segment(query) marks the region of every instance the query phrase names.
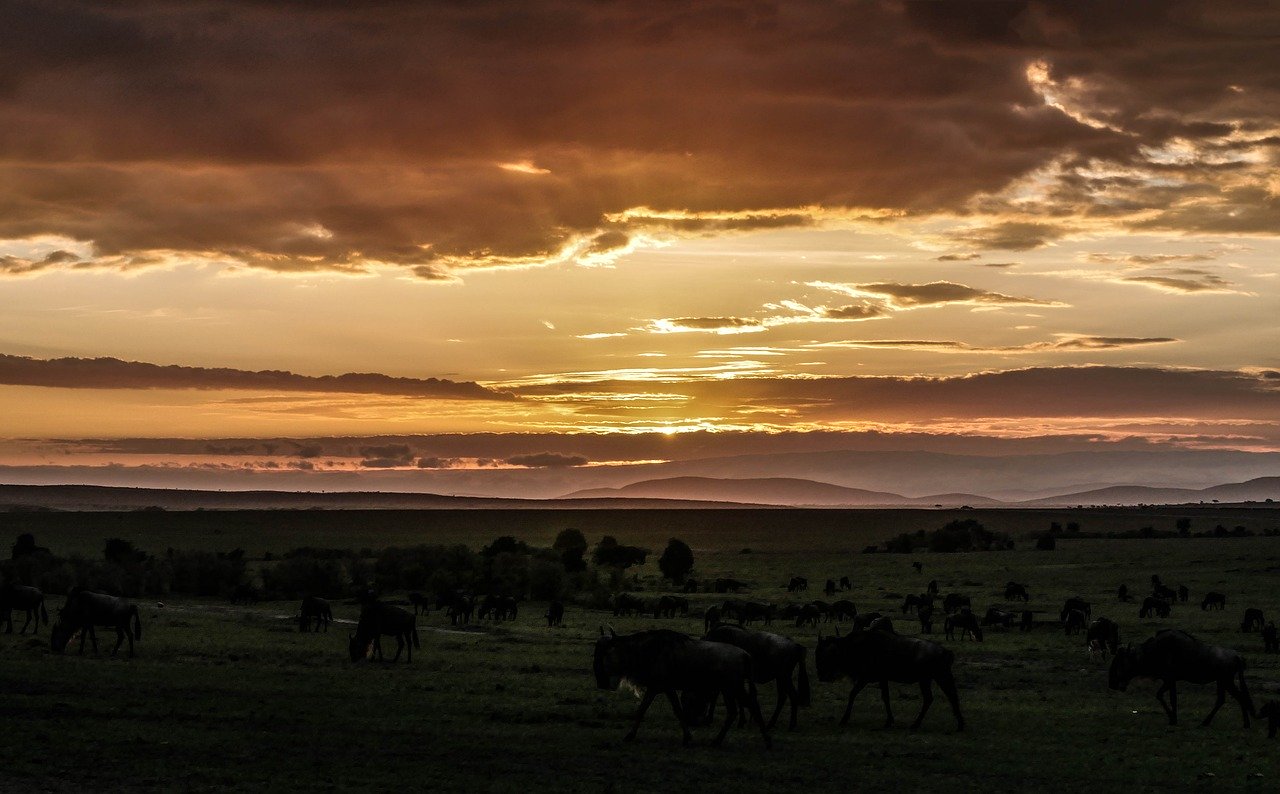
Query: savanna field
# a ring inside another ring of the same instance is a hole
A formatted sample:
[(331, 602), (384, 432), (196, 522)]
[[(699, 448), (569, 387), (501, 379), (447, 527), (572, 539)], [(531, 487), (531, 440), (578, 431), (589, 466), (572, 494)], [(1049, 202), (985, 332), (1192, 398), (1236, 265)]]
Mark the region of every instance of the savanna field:
[[(943, 640), (939, 617), (933, 638), (952, 650), (967, 730), (959, 734), (940, 695), (919, 732), (907, 730), (920, 704), (916, 685), (890, 686), (897, 726), (885, 730), (880, 696), (873, 685), (859, 695), (849, 727), (838, 726), (850, 683), (820, 683), (814, 674), (812, 647), (838, 624), (799, 628), (779, 619), (770, 629), (808, 645), (813, 701), (791, 733), (782, 718), (767, 753), (755, 728), (734, 727), (722, 748), (709, 747), (712, 727), (695, 728), (695, 745), (685, 749), (669, 705), (657, 700), (632, 743), (622, 741), (638, 701), (631, 693), (595, 689), (591, 648), (603, 624), (623, 633), (658, 626), (701, 635), (701, 611), (727, 597), (699, 591), (688, 618), (619, 617), (568, 598), (564, 628), (547, 628), (544, 602), (524, 601), (514, 622), (477, 621), (459, 631), (436, 609), (417, 620), (422, 642), (411, 664), (348, 660), (347, 641), (360, 607), (334, 598), (335, 623), (326, 634), (298, 633), (296, 600), (230, 604), (226, 598), (138, 597), (144, 631), (134, 659), (109, 657), (114, 631), (99, 629), (100, 655), (52, 654), (45, 625), (36, 636), (0, 634), (0, 786), (7, 790), (238, 789), (482, 790), (695, 791), (878, 789), (983, 791), (1214, 789), (1273, 790), (1280, 775), (1280, 739), (1268, 741), (1263, 723), (1242, 730), (1239, 708), (1229, 699), (1208, 729), (1197, 725), (1213, 704), (1213, 686), (1179, 685), (1180, 726), (1168, 727), (1150, 681), (1137, 680), (1123, 693), (1107, 690), (1107, 663), (1086, 654), (1083, 635), (1067, 637), (1056, 621), (1064, 599), (1079, 595), (1120, 625), (1122, 642), (1138, 642), (1169, 626), (1244, 653), (1254, 705), (1280, 698), (1280, 655), (1264, 655), (1260, 635), (1239, 631), (1246, 606), (1280, 619), (1280, 538), (1261, 535), (1280, 526), (1280, 509), (1199, 508), (1053, 511), (545, 511), (84, 513), (8, 514), (0, 517), (0, 541), (28, 532), (57, 554), (101, 555), (106, 538), (120, 537), (155, 555), (168, 549), (244, 550), (252, 571), (277, 563), (263, 559), (305, 545), (354, 548), (463, 543), (477, 549), (503, 534), (546, 547), (561, 529), (576, 526), (593, 546), (605, 533), (654, 551), (645, 565), (628, 570), (626, 590), (649, 600), (677, 590), (658, 573), (657, 554), (672, 536), (692, 546), (699, 581), (729, 576), (749, 583), (743, 598), (782, 604), (820, 598), (824, 580), (849, 576), (858, 611), (890, 614), (899, 633), (915, 635), (920, 624), (900, 611), (903, 598), (937, 579), (941, 592), (969, 595), (976, 613), (1002, 605), (1006, 581), (1026, 583), (1039, 625), (1031, 633), (990, 629), (982, 643)], [(936, 529), (955, 517), (971, 517), (1016, 539), (1016, 550), (958, 554), (863, 554), (863, 548), (916, 529)], [(1084, 532), (1169, 531), (1185, 516), (1195, 531), (1242, 525), (1257, 536), (1154, 539), (1059, 539), (1055, 551), (1036, 551), (1031, 534), (1076, 521)], [(1153, 573), (1192, 594), (1168, 619), (1138, 619), (1138, 604), (1116, 601), (1121, 582), (1141, 601)], [(1227, 595), (1226, 611), (1201, 611), (1198, 600), (1210, 589)], [(809, 593), (789, 594), (783, 585), (796, 575), (810, 579)], [(761, 709), (771, 714), (776, 690), (760, 685)], [(65, 597), (49, 595), (51, 619)], [(392, 602), (406, 593), (382, 592)]]

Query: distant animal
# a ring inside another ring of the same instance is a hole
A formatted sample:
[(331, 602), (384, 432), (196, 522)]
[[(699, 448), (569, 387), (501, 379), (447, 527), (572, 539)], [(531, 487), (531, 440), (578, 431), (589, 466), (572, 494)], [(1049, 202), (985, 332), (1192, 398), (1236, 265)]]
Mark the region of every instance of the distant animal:
[(837, 591), (837, 585), (833, 579), (827, 579), (823, 589), (823, 594), (831, 598)]
[(1268, 732), (1268, 738), (1274, 739), (1280, 729), (1280, 702), (1272, 700), (1265, 703), (1258, 711), (1258, 718), (1267, 718)]
[[(518, 601), (513, 597), (487, 594), (482, 602), (477, 614), (477, 619), (482, 620), (489, 618), (495, 621), (512, 620), (517, 617), (518, 609)], [(640, 603), (639, 608), (634, 610), (637, 614), (642, 611), (643, 603), (639, 598), (635, 600)]]
[[(803, 646), (790, 639), (776, 634), (730, 626), (721, 626), (708, 633), (703, 639), (726, 643), (747, 651), (751, 658), (751, 671), (757, 685), (775, 681), (777, 688), (777, 702), (773, 713), (766, 725), (772, 731), (785, 704), (791, 702), (789, 729), (796, 729), (798, 708), (810, 705), (811, 695), (806, 663), (807, 651)], [(791, 678), (798, 668), (798, 686)]]
[(94, 654), (97, 650), (95, 627), (114, 627), (117, 632), (117, 642), (112, 651), (112, 656), (116, 655), (125, 639), (129, 642), (128, 654), (131, 659), (134, 655), (134, 643), (143, 637), (138, 608), (124, 599), (100, 593), (76, 589), (69, 594), (66, 602), (60, 611), (58, 620), (51, 629), (51, 650), (56, 653), (62, 653), (75, 635), (79, 632), (80, 638), (79, 654), (83, 654), (86, 636), (91, 642)]
[[(1214, 682), (1217, 686), (1217, 698), (1214, 706), (1201, 724), (1207, 727), (1229, 694), (1240, 704), (1244, 726), (1248, 728), (1253, 708), (1244, 675), (1246, 666), (1243, 657), (1233, 650), (1206, 644), (1180, 630), (1164, 629), (1135, 648), (1131, 646), (1119, 649), (1113, 658), (1109, 676), (1110, 688), (1123, 691), (1134, 677), (1151, 678), (1162, 682), (1156, 694), (1171, 726), (1177, 724), (1177, 699), (1176, 682), (1183, 681), (1199, 684)], [(1169, 702), (1163, 697), (1168, 692)]]
[(716, 606), (712, 606), (707, 608), (704, 614), (704, 632), (708, 632), (721, 624), (722, 620), (721, 608)]
[(792, 576), (786, 587), (788, 592), (795, 592), (809, 589), (808, 588), (808, 581), (806, 577)]
[(938, 583), (936, 579), (929, 581), (927, 586), (926, 591), (929, 595), (938, 596), (939, 594), (939, 588)]
[(646, 711), (658, 695), (666, 694), (681, 727), (685, 746), (693, 741), (679, 697), (681, 691), (721, 697), (725, 703), (726, 720), (712, 744), (719, 745), (740, 713), (739, 704), (745, 704), (753, 720), (758, 722), (767, 749), (771, 744), (768, 730), (760, 713), (751, 657), (747, 651), (728, 644), (697, 639), (669, 630), (644, 631), (619, 636), (611, 627), (607, 633), (603, 627), (594, 650), (593, 670), (598, 689), (615, 691), (624, 679), (644, 692), (631, 729), (624, 738), (629, 741), (634, 739)]
[(407, 595), (409, 602), (413, 605), (415, 616), (419, 614), (428, 614), (430, 607), (430, 601), (426, 596), (418, 592), (411, 592)]
[(1201, 606), (1202, 610), (1224, 610), (1226, 603), (1226, 595), (1215, 592), (1207, 592), (1202, 602)]
[(1068, 613), (1072, 610), (1078, 610), (1083, 613), (1086, 618), (1091, 617), (1091, 607), (1090, 603), (1078, 597), (1071, 597), (1066, 600), (1060, 612), (1060, 621), (1065, 623), (1067, 618)]
[(812, 604), (806, 604), (801, 607), (799, 613), (796, 618), (795, 625), (798, 627), (809, 625), (816, 627), (822, 617), (822, 613), (816, 605)]
[(693, 593), (697, 593), (698, 591), (699, 584), (697, 580), (692, 578), (685, 581), (681, 592), (688, 594)]
[(411, 663), (413, 650), (421, 647), (414, 614), (405, 609), (375, 600), (366, 600), (362, 607), (356, 630), (349, 634), (349, 651), (352, 662), (371, 657), (383, 660), (380, 637), (391, 636), (397, 640), (397, 650), (391, 662), (397, 662), (401, 653), (407, 650), (407, 662)]
[(628, 593), (621, 593), (614, 597), (613, 614), (616, 616), (628, 616), (641, 614), (644, 610), (644, 602), (640, 597), (632, 595)]
[(905, 598), (902, 608), (902, 614), (908, 614), (927, 604), (932, 605), (932, 597), (912, 594), (908, 594)]
[(1126, 585), (1122, 583), (1118, 589), (1118, 600), (1122, 602), (1129, 602), (1133, 600)]
[(1151, 574), (1150, 581), (1153, 589), (1158, 587), (1162, 585), (1161, 577), (1157, 574)]
[(827, 602), (819, 600), (810, 601), (810, 605), (817, 609), (825, 621), (829, 621), (831, 618), (831, 614), (832, 610), (831, 605)]
[(558, 627), (563, 626), (563, 621), (565, 610), (565, 606), (563, 602), (559, 600), (551, 600), (548, 605), (548, 610), (545, 616), (548, 627)]
[(913, 561), (911, 565), (917, 573), (921, 573), (923, 566), (922, 562), (918, 561)]
[(1021, 632), (1029, 632), (1034, 628), (1035, 620), (1033, 611), (1028, 610), (1021, 611), (1019, 627)]
[(921, 626), (921, 632), (925, 634), (931, 634), (933, 625), (934, 608), (931, 606), (923, 606), (918, 611), (918, 616)]
[(1264, 644), (1264, 653), (1280, 653), (1280, 634), (1274, 622), (1268, 622), (1261, 632)]
[(944, 622), (944, 630), (947, 640), (955, 640), (955, 629), (960, 629), (960, 641), (967, 636), (979, 642), (983, 642), (983, 632), (976, 615), (967, 611), (963, 611), (947, 616)]
[(852, 589), (851, 579), (847, 576), (842, 576), (839, 583), (841, 591), (847, 591)]
[(1263, 631), (1265, 625), (1265, 620), (1263, 612), (1259, 609), (1255, 608), (1249, 608), (1245, 611), (1241, 626), (1241, 632)]
[(1070, 635), (1077, 634), (1086, 628), (1086, 614), (1077, 608), (1067, 611), (1065, 619), (1061, 620), (1066, 635)]
[(841, 600), (833, 603), (831, 607), (831, 611), (833, 618), (837, 621), (848, 619), (851, 620), (857, 616), (858, 612), (853, 602), (849, 600)]
[(308, 595), (302, 599), (299, 615), (299, 631), (304, 633), (316, 631), (320, 631), (322, 627), (326, 632), (333, 619), (330, 603), (325, 599), (316, 596)]
[(737, 593), (746, 588), (746, 584), (738, 580), (730, 578), (719, 578), (715, 580), (713, 588), (715, 593)]
[(1021, 601), (1025, 602), (1029, 601), (1029, 595), (1025, 585), (1010, 581), (1005, 585), (1004, 601)]
[(442, 593), (437, 598), (437, 609), (444, 609), (452, 625), (456, 625), (470, 623), (475, 610), (475, 597), (466, 590), (454, 590)]
[(655, 617), (675, 618), (677, 612), (683, 615), (687, 615), (689, 610), (689, 602), (687, 598), (665, 595), (658, 599), (655, 609)]
[(898, 683), (920, 683), (921, 709), (911, 726), (914, 730), (920, 726), (933, 700), (932, 684), (936, 681), (951, 705), (958, 730), (965, 729), (952, 670), (954, 654), (932, 641), (898, 635), (883, 630), (870, 630), (850, 633), (842, 637), (820, 637), (815, 654), (815, 663), (818, 679), (824, 682), (833, 682), (843, 676), (850, 678), (853, 683), (840, 725), (848, 725), (855, 697), (867, 684), (879, 683), (886, 714), (886, 727), (893, 724), (888, 685), (890, 681)]
[(971, 599), (967, 596), (955, 593), (950, 593), (943, 599), (943, 608), (944, 612), (951, 614), (963, 609), (971, 608)]
[(1157, 584), (1153, 589), (1153, 595), (1157, 598), (1167, 601), (1171, 603), (1177, 600), (1179, 594), (1175, 590), (1162, 584)]
[(13, 625), (12, 610), (19, 610), (25, 612), (25, 621), (18, 634), (23, 635), (34, 619), (33, 635), (37, 634), (42, 619), (45, 625), (49, 625), (49, 620), (43, 592), (37, 587), (11, 584), (5, 584), (0, 590), (0, 621), (7, 623), (5, 633), (13, 634)]
[(995, 607), (989, 607), (980, 624), (984, 627), (989, 626), (999, 626), (1007, 629), (1012, 628), (1017, 617), (1013, 612), (996, 609)]
[(1189, 589), (1184, 585), (1180, 584), (1177, 589), (1178, 600), (1183, 603), (1187, 602), (1189, 598)]
[(1105, 617), (1099, 617), (1090, 623), (1086, 632), (1086, 647), (1090, 654), (1100, 653), (1104, 659), (1108, 652), (1115, 654), (1119, 647), (1119, 627), (1115, 622)]
[(1153, 616), (1157, 616), (1161, 618), (1168, 618), (1170, 614), (1171, 608), (1169, 603), (1153, 596), (1145, 597), (1139, 613), (1139, 618), (1147, 618)]
[(233, 590), (229, 601), (234, 605), (245, 605), (256, 604), (259, 599), (257, 589), (249, 584), (242, 583), (237, 585)]

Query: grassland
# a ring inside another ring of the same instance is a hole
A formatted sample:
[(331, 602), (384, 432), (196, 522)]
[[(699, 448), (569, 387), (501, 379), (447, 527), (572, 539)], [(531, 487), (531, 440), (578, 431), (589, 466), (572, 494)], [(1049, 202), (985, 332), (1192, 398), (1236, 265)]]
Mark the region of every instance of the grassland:
[[(837, 787), (990, 791), (1196, 788), (1273, 790), (1280, 773), (1280, 740), (1269, 742), (1260, 726), (1245, 732), (1230, 702), (1209, 729), (1194, 727), (1213, 702), (1211, 688), (1183, 687), (1183, 726), (1167, 727), (1150, 683), (1138, 681), (1125, 694), (1107, 691), (1105, 666), (1051, 624), (1028, 634), (991, 632), (984, 643), (952, 643), (969, 730), (959, 735), (940, 700), (920, 732), (883, 728), (879, 697), (864, 691), (847, 730), (836, 726), (848, 684), (818, 684), (797, 732), (777, 731), (774, 750), (766, 754), (755, 731), (734, 730), (723, 748), (706, 747), (707, 728), (694, 748), (682, 749), (670, 709), (656, 702), (634, 743), (621, 742), (636, 702), (629, 694), (597, 691), (590, 676), (590, 645), (603, 621), (623, 632), (656, 625), (700, 632), (700, 619), (622, 619), (572, 608), (563, 629), (546, 629), (540, 604), (526, 604), (518, 621), (455, 633), (436, 612), (421, 619), (423, 648), (412, 664), (349, 663), (345, 655), (347, 623), (319, 636), (295, 632), (292, 603), (271, 602), (245, 607), (195, 599), (144, 603), (144, 635), (135, 660), (51, 655), (45, 628), (38, 639), (0, 634), (0, 787), (11, 790), (227, 789), (345, 789), (661, 791), (827, 790)], [(54, 550), (99, 554), (106, 536), (125, 537), (144, 549), (245, 547), (252, 555), (303, 545), (356, 547), (458, 541), (478, 546), (503, 533), (546, 544), (558, 529), (576, 525), (594, 542), (605, 530), (627, 543), (658, 547), (674, 534), (694, 546), (699, 576), (731, 575), (753, 583), (752, 597), (784, 602), (787, 576), (851, 577), (859, 610), (896, 610), (903, 594), (921, 590), (929, 579), (972, 597), (976, 610), (1000, 602), (1005, 581), (1027, 582), (1035, 608), (1048, 622), (1068, 595), (1081, 595), (1121, 625), (1123, 640), (1141, 640), (1161, 627), (1179, 627), (1245, 653), (1255, 702), (1280, 696), (1280, 657), (1263, 655), (1259, 636), (1237, 630), (1246, 605), (1280, 618), (1280, 537), (1155, 540), (1064, 540), (1051, 553), (1022, 550), (964, 555), (863, 555), (860, 548), (899, 532), (938, 526), (958, 514), (941, 511), (792, 511), (543, 515), (539, 513), (299, 513), (40, 514), (2, 518), (0, 539), (28, 530)], [(1166, 529), (1181, 515), (1192, 516), (1196, 528), (1243, 525), (1258, 531), (1280, 524), (1280, 511), (965, 511), (993, 528), (1018, 534), (1076, 520), (1085, 530)], [(1228, 594), (1228, 609), (1222, 614), (1179, 605), (1168, 620), (1138, 620), (1136, 605), (1115, 603), (1118, 583), (1142, 593), (1152, 572), (1191, 588), (1193, 600), (1210, 588)], [(895, 712), (903, 726), (919, 707), (915, 687), (893, 687)], [(652, 563), (639, 572), (645, 596), (661, 590)], [(816, 630), (774, 627), (812, 646)], [(354, 620), (356, 607), (337, 606), (339, 619)], [(766, 686), (761, 699), (771, 709), (774, 692)], [(718, 598), (700, 593), (699, 607)]]

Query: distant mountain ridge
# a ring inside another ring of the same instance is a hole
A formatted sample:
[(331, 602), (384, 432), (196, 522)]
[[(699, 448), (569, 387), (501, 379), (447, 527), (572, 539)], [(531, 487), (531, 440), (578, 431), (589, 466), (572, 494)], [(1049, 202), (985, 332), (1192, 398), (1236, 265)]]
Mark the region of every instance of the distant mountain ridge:
[(799, 478), (719, 478), (686, 476), (639, 481), (622, 487), (585, 489), (566, 494), (563, 499), (619, 498), (653, 498), (726, 502), (746, 502), (784, 506), (856, 506), (923, 505), (998, 504), (997, 500), (970, 494), (948, 494), (912, 498), (895, 493), (855, 488)]

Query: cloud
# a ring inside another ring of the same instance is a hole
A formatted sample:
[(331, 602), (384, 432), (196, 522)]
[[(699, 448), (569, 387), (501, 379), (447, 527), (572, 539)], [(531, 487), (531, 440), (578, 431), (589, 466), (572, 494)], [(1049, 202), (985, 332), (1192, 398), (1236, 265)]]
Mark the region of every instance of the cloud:
[(1194, 270), (1183, 270), (1176, 276), (1171, 275), (1159, 276), (1154, 275), (1125, 277), (1118, 280), (1122, 282), (1146, 285), (1166, 292), (1183, 293), (1216, 292), (1238, 292), (1232, 283), (1212, 273)]
[(532, 468), (551, 468), (584, 466), (590, 461), (583, 455), (570, 455), (548, 452), (543, 453), (518, 455), (506, 458), (504, 462), (510, 465)]
[(934, 258), (938, 261), (970, 261), (982, 258), (981, 254), (971, 252), (969, 253), (959, 253), (945, 254)]
[(1111, 350), (1139, 346), (1174, 343), (1181, 340), (1169, 337), (1119, 337), (1070, 334), (1055, 334), (1056, 339), (1009, 346), (976, 346), (964, 342), (949, 340), (847, 340), (813, 343), (807, 346), (813, 348), (882, 348), (906, 350), (928, 350), (946, 352), (1030, 353), (1052, 351)]
[(1020, 222), (1008, 221), (988, 225), (959, 229), (951, 232), (946, 236), (950, 241), (984, 249), (993, 249), (1023, 251), (1044, 247), (1072, 232), (1072, 228), (1060, 224), (1036, 222)]
[(698, 332), (705, 332), (719, 334), (728, 334), (751, 333), (766, 330), (761, 321), (737, 317), (682, 317), (651, 320), (644, 330), (659, 334)]
[(835, 307), (824, 307), (820, 309), (820, 313), (823, 318), (835, 320), (856, 320), (873, 319), (886, 316), (889, 312), (881, 305), (870, 303), (864, 303)]
[(72, 358), (42, 359), (0, 354), (0, 384), (78, 389), (169, 389), (236, 390), (371, 394), (437, 399), (490, 400), (511, 400), (511, 395), (491, 390), (472, 382), (460, 382), (434, 378), (406, 378), (374, 373), (350, 373), (339, 375), (311, 376), (276, 370), (252, 371), (227, 368), (211, 368), (156, 364), (107, 358)]
[(1012, 296), (946, 281), (937, 281), (923, 284), (881, 283), (841, 284), (826, 282), (808, 282), (810, 286), (853, 296), (862, 296), (884, 298), (896, 310), (948, 304), (1066, 306), (1058, 302), (1019, 296)]
[(460, 460), (456, 458), (438, 457), (423, 457), (418, 459), (415, 465), (420, 469), (447, 469), (459, 465)]

